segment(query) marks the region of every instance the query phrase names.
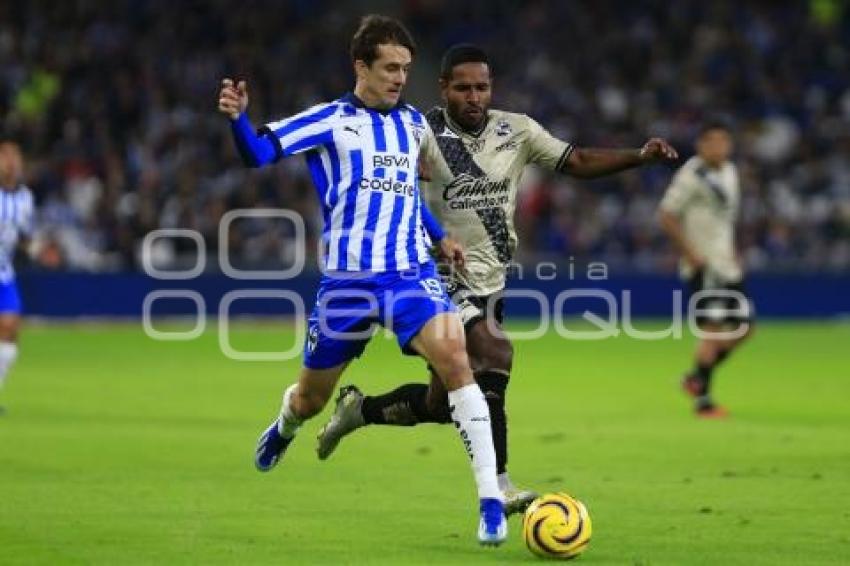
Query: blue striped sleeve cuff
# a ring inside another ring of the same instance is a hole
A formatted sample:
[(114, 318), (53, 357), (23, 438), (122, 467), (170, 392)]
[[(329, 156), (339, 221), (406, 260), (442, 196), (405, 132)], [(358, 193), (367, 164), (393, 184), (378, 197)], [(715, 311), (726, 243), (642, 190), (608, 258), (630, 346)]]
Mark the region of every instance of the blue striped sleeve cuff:
[(276, 149), (271, 140), (264, 136), (260, 137), (256, 134), (246, 114), (242, 113), (237, 119), (231, 121), (231, 130), (238, 150), (245, 164), (251, 167), (258, 167), (273, 162), (279, 157), (279, 153)]

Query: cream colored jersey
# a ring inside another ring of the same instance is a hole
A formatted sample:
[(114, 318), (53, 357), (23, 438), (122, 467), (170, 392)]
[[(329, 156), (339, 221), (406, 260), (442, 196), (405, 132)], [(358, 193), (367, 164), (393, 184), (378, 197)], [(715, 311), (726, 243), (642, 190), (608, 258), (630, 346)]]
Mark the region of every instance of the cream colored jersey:
[[(743, 276), (735, 256), (734, 241), (734, 227), (738, 213), (740, 200), (739, 180), (736, 166), (728, 161), (717, 168), (709, 167), (699, 156), (693, 156), (677, 171), (660, 204), (661, 209), (676, 215), (681, 221), (685, 237), (706, 260), (708, 276), (716, 280), (718, 285), (740, 281)], [(691, 278), (694, 270), (684, 261), (680, 261), (680, 274), (685, 278)]]
[(433, 135), (427, 135), (423, 143), (420, 157), (426, 161), (431, 180), (423, 181), (422, 192), (429, 208), (447, 232), (464, 246), (466, 253), (466, 269), (456, 274), (457, 282), (469, 288), (475, 295), (484, 296), (504, 289), (507, 267), (517, 246), (514, 218), (518, 187), (525, 165), (533, 163), (551, 170), (562, 170), (573, 148), (572, 144), (556, 139), (534, 120), (526, 115), (494, 110), (489, 111), (485, 128), (477, 135), (469, 134), (452, 121), (444, 109), (435, 107), (425, 115)]

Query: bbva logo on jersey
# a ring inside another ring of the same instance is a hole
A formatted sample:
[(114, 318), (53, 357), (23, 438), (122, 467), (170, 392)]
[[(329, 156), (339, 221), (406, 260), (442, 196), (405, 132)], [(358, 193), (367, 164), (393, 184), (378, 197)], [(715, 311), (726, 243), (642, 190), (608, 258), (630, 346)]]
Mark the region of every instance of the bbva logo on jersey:
[(410, 160), (407, 155), (385, 154), (375, 154), (373, 157), (373, 167), (410, 167)]

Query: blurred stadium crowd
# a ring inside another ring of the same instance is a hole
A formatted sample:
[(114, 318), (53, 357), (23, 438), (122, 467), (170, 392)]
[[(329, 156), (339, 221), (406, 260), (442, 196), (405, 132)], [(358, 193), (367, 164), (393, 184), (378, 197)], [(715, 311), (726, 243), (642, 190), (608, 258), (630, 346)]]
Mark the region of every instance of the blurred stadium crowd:
[[(225, 120), (215, 112), (215, 92), (222, 76), (247, 77), (254, 122), (293, 113), (313, 103), (341, 95), (353, 84), (346, 48), (357, 19), (369, 3), (328, 1), (250, 2), (79, 1), (60, 3), (37, 1), (0, 3), (0, 135), (21, 142), (28, 160), (27, 182), (37, 197), (41, 263), (56, 269), (109, 270), (138, 269), (140, 244), (145, 234), (156, 228), (190, 228), (200, 231), (212, 256), (219, 249), (218, 222), (227, 209), (282, 206), (302, 213), (311, 239), (321, 231), (321, 220), (305, 166), (299, 159), (257, 172), (244, 169), (235, 152)], [(838, 0), (779, 2), (614, 1), (544, 2), (410, 0), (394, 6), (421, 44), (414, 73), (433, 73), (443, 48), (458, 41), (475, 41), (491, 51), (495, 80), (495, 106), (532, 115), (558, 136), (582, 146), (637, 146), (650, 135), (665, 136), (687, 156), (700, 120), (721, 114), (735, 122), (744, 195), (738, 245), (750, 270), (849, 270), (850, 261), (850, 6)], [(655, 208), (673, 170), (654, 167), (591, 182), (528, 171), (519, 205), (520, 259), (539, 257), (608, 262), (615, 270), (673, 270), (674, 258), (655, 221)], [(281, 260), (284, 226), (242, 221), (229, 234), (231, 252), (252, 266)], [(434, 75), (417, 79), (430, 87), (410, 90), (407, 100), (424, 108), (437, 101)], [(163, 261), (178, 260), (192, 242), (178, 240), (157, 250)]]

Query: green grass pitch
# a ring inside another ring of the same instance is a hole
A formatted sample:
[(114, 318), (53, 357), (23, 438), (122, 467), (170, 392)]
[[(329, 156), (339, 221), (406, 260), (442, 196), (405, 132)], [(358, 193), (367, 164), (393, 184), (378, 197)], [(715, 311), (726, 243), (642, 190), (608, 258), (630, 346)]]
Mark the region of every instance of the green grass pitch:
[[(542, 563), (523, 547), (518, 518), (510, 519), (511, 539), (499, 549), (482, 549), (475, 544), (476, 498), (468, 462), (453, 427), (369, 428), (345, 440), (331, 459), (322, 463), (314, 456), (315, 434), (331, 410), (305, 425), (282, 465), (269, 474), (258, 474), (251, 465), (256, 438), (278, 409), (281, 389), (293, 379), (299, 363), (231, 362), (220, 353), (215, 329), (192, 342), (157, 342), (146, 338), (138, 325), (29, 327), (23, 332), (21, 358), (0, 398), (7, 411), (0, 419), (0, 564), (501, 564)], [(702, 422), (693, 418), (677, 380), (689, 362), (692, 340), (642, 342), (623, 337), (599, 342), (566, 341), (554, 335), (516, 345), (515, 371), (508, 397), (510, 425), (510, 469), (515, 482), (543, 491), (567, 490), (586, 502), (594, 522), (594, 541), (578, 563), (600, 565), (713, 565), (850, 564), (850, 327), (845, 323), (764, 323), (753, 339), (716, 374), (716, 395), (733, 413), (727, 422)], [(421, 362), (399, 356), (393, 342), (378, 337), (343, 379), (373, 393), (425, 376)], [(232, 331), (238, 349), (286, 349), (294, 338), (285, 324), (241, 324)]]

